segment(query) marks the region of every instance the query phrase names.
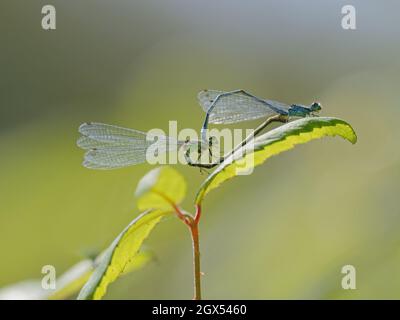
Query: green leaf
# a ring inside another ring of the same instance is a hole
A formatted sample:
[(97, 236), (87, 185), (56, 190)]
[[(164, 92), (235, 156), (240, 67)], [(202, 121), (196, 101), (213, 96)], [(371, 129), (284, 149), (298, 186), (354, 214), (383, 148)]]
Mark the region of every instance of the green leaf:
[[(240, 157), (240, 149), (233, 155), (228, 158), (221, 164), (217, 168), (203, 183), (198, 192), (195, 200), (196, 204), (200, 204), (208, 192), (218, 186), (225, 181), (237, 175), (239, 175), (244, 163), (253, 167), (261, 164), (271, 157), (292, 148), (296, 145), (305, 143), (326, 136), (334, 136), (338, 135), (354, 144), (357, 140), (357, 136), (351, 126), (346, 122), (340, 119), (327, 117), (307, 117), (288, 123), (270, 131), (254, 139), (254, 145), (248, 146), (244, 157)], [(254, 147), (254, 151), (249, 148)]]
[(151, 261), (155, 260), (155, 256), (153, 251), (148, 250), (145, 250), (138, 252), (136, 256), (128, 262), (120, 276), (123, 276), (128, 275), (127, 274), (142, 268), (142, 267), (146, 265)]
[(152, 170), (143, 177), (138, 184), (136, 191), (136, 195), (138, 199), (137, 203), (139, 210), (144, 211), (142, 210), (154, 209), (169, 210), (173, 209), (173, 205), (179, 204), (184, 199), (186, 192), (186, 182), (182, 175), (172, 168), (168, 166), (164, 166)]
[[(57, 287), (56, 291), (48, 295), (47, 299), (52, 300), (60, 300), (69, 298), (78, 292), (89, 279), (96, 267), (102, 260), (104, 254), (100, 254), (94, 261), (89, 259), (79, 262), (68, 270), (57, 279)], [(130, 260), (125, 267), (121, 275), (122, 276), (139, 269), (144, 266), (154, 258), (154, 253), (148, 249), (137, 253), (134, 259)]]
[(104, 253), (101, 258), (101, 260), (92, 275), (79, 294), (78, 299), (101, 299), (106, 292), (108, 285), (117, 279), (121, 275), (126, 273), (127, 269), (132, 269), (133, 260), (138, 257), (138, 251), (144, 241), (152, 230), (158, 223), (168, 212), (160, 210), (149, 210), (141, 214), (128, 225), (118, 236)]

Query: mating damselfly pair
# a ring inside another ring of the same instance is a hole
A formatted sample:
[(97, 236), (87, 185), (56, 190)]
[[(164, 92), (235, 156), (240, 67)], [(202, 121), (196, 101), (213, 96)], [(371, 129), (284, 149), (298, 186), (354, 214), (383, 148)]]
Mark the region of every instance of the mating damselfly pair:
[[(201, 140), (180, 140), (170, 137), (157, 135), (157, 138), (145, 132), (101, 123), (90, 122), (82, 124), (79, 128), (81, 135), (77, 142), (78, 146), (87, 151), (85, 155), (83, 165), (88, 168), (97, 169), (114, 169), (146, 162), (150, 147), (158, 153), (182, 150), (188, 165), (204, 168), (211, 168), (221, 163), (227, 156), (222, 156), (213, 161), (215, 155), (212, 151), (217, 142), (215, 138), (207, 135), (209, 124), (230, 124), (265, 118), (264, 122), (254, 130), (253, 134), (241, 142), (235, 149), (241, 148), (268, 126), (272, 122), (280, 122), (284, 123), (292, 119), (318, 115), (317, 114), (321, 109), (320, 103), (315, 102), (308, 106), (294, 104), (290, 105), (271, 100), (261, 99), (243, 90), (237, 90), (228, 92), (213, 90), (203, 90), (198, 95), (198, 100), (201, 106), (206, 113), (201, 132)], [(206, 163), (199, 160), (205, 152), (210, 160)], [(198, 154), (197, 160), (193, 161), (190, 156), (193, 152)]]

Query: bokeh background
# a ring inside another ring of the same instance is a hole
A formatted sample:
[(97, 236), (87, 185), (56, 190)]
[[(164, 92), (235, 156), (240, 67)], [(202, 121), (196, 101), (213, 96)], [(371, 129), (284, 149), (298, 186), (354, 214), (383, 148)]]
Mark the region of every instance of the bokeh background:
[[(400, 298), (400, 219), (399, 200), (400, 180), (399, 117), (400, 84), (399, 1), (242, 1), (124, 0), (50, 1), (2, 0), (0, 26), (0, 247), (1, 257), (0, 287), (31, 278), (40, 278), (42, 265), (53, 264), (60, 274), (82, 258), (82, 253), (91, 248), (104, 249), (124, 227), (139, 213), (135, 206), (134, 191), (139, 180), (152, 167), (146, 164), (112, 171), (92, 171), (81, 166), (83, 152), (76, 147), (77, 129), (81, 122), (92, 121), (110, 123), (146, 131), (153, 128), (168, 129), (168, 120), (177, 120), (180, 128), (200, 128), (204, 114), (196, 100), (197, 92), (205, 88), (227, 90), (243, 88), (258, 96), (290, 103), (308, 104), (317, 99), (323, 104), (323, 115), (343, 118), (352, 124), (360, 140), (354, 146), (338, 138), (314, 141), (271, 159), (249, 176), (237, 177), (206, 197), (201, 225), (201, 242), (204, 297), (212, 299), (310, 299)], [(105, 299), (190, 299), (192, 295), (192, 268), (190, 236), (184, 224), (172, 217), (158, 226), (145, 244), (157, 253), (157, 261), (111, 285)], [(195, 193), (205, 177), (196, 169), (177, 164), (177, 169), (186, 177), (189, 185), (184, 207), (191, 211)], [(44, 32), (41, 27), (41, 7), (50, 2), (57, 9), (57, 30)], [(346, 4), (355, 5), (357, 15), (357, 30), (343, 30), (341, 26), (341, 7)], [(349, 263), (357, 269), (357, 290), (343, 290), (341, 268)], [(248, 122), (244, 127), (253, 128), (258, 122)]]

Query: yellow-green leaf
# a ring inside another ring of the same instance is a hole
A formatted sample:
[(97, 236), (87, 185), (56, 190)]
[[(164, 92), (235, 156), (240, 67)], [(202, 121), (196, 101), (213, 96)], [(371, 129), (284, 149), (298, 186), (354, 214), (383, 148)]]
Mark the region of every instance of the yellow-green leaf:
[(269, 158), (282, 152), (291, 149), (296, 145), (305, 143), (326, 136), (334, 136), (338, 135), (354, 144), (357, 140), (357, 136), (351, 126), (346, 122), (340, 119), (327, 117), (307, 117), (288, 123), (266, 133), (254, 139), (254, 145), (246, 148), (245, 156), (240, 158), (240, 150), (225, 160), (202, 184), (196, 197), (196, 204), (200, 204), (209, 191), (216, 188), (223, 182), (239, 174), (243, 167), (244, 162), (252, 167), (261, 164)]
[[(78, 263), (65, 272), (57, 281), (57, 287), (56, 291), (50, 294), (46, 299), (53, 300), (60, 300), (69, 298), (81, 290), (92, 274), (96, 267), (102, 260), (104, 254), (101, 254), (93, 261), (89, 259), (85, 260)], [(144, 266), (154, 258), (154, 253), (148, 249), (137, 253), (134, 258), (129, 261), (120, 276), (122, 276), (139, 269)]]
[(141, 214), (128, 225), (118, 236), (104, 253), (98, 265), (88, 281), (79, 294), (78, 299), (101, 299), (106, 292), (107, 286), (132, 267), (133, 260), (137, 257), (138, 252), (143, 242), (152, 230), (164, 216), (168, 214), (166, 211), (158, 210), (150, 210)]
[(164, 166), (152, 170), (143, 177), (138, 184), (136, 191), (136, 195), (138, 199), (137, 203), (139, 210), (156, 209), (171, 210), (173, 204), (179, 204), (184, 199), (186, 192), (186, 182), (182, 175), (172, 168), (168, 166)]
[(155, 259), (155, 256), (153, 251), (148, 250), (145, 250), (138, 252), (136, 256), (128, 262), (120, 276), (123, 276), (127, 274), (137, 270), (148, 264), (151, 261)]

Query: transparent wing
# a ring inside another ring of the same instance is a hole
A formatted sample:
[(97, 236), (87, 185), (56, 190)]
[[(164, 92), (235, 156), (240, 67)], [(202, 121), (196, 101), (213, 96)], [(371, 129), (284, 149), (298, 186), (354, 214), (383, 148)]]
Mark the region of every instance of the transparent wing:
[(100, 123), (90, 122), (82, 124), (79, 128), (79, 132), (84, 136), (96, 141), (104, 143), (111, 143), (116, 145), (125, 144), (130, 144), (139, 145), (145, 141), (146, 141), (146, 133), (144, 132), (132, 129), (124, 128), (117, 126)]
[(85, 167), (97, 169), (107, 169), (118, 168), (122, 167), (141, 163), (145, 162), (146, 158), (146, 149), (139, 149), (133, 150), (129, 148), (117, 146), (107, 146), (109, 147), (88, 150), (85, 155), (83, 164)]
[(224, 92), (213, 90), (199, 92), (199, 101), (205, 111), (209, 113), (209, 122), (216, 124), (228, 124), (257, 119), (263, 117), (267, 117), (279, 114), (287, 114), (287, 110), (291, 107), (289, 105), (271, 100), (264, 100), (254, 96), (242, 90), (238, 90), (230, 92)]
[(215, 90), (203, 90), (198, 93), (198, 101), (201, 106), (206, 113), (218, 95), (226, 93), (227, 92)]
[(173, 151), (180, 147), (184, 142), (178, 141), (172, 138), (165, 136), (152, 136), (140, 131), (99, 123), (85, 123), (80, 126), (79, 131), (83, 135), (77, 140), (77, 145), (83, 149), (88, 150), (85, 155), (83, 165), (86, 167), (94, 169), (112, 169), (142, 163), (146, 161), (146, 151), (151, 146), (156, 148), (160, 152)]

